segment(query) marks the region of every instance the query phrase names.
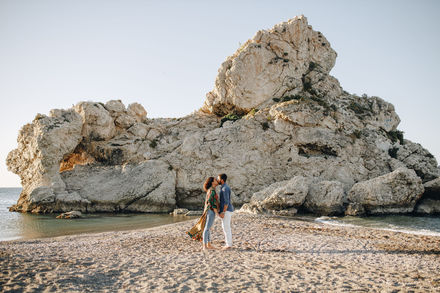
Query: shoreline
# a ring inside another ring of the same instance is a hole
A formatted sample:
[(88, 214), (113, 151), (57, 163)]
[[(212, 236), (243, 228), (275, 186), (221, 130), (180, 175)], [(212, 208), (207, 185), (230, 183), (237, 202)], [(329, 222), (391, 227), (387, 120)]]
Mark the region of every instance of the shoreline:
[[(202, 252), (201, 243), (191, 240), (185, 233), (196, 221), (196, 219), (149, 228), (131, 230), (60, 236), (49, 238), (4, 241), (0, 243), (0, 289), (4, 292), (19, 290), (66, 290), (75, 292), (93, 290), (106, 291), (135, 291), (139, 290), (156, 291), (275, 291), (391, 291), (395, 290), (414, 291), (440, 291), (440, 237), (410, 234), (360, 227), (343, 227), (295, 219), (234, 213), (233, 220), (234, 250)], [(214, 246), (224, 245), (220, 221), (216, 219), (212, 233)]]

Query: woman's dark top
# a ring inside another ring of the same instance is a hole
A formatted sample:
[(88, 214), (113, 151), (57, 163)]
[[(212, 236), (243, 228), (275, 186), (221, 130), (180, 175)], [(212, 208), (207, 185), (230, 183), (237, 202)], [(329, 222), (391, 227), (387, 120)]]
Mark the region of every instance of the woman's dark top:
[(212, 210), (217, 209), (218, 207), (218, 197), (214, 189), (211, 189), (210, 195), (209, 196), (206, 202), (208, 208)]

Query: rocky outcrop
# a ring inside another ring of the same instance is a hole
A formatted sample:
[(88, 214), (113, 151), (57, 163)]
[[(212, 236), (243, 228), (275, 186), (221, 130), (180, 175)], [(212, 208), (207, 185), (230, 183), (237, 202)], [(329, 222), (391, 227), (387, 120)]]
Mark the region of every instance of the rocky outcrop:
[(343, 213), (344, 209), (345, 194), (342, 183), (337, 181), (322, 181), (317, 183), (310, 185), (309, 191), (305, 201), (304, 206), (308, 211), (322, 215), (338, 215)]
[(425, 198), (427, 199), (422, 199), (417, 206), (415, 211), (417, 212), (415, 213), (429, 215), (440, 214), (440, 200), (436, 200), (429, 198)]
[(425, 183), (424, 186), (425, 191), (417, 205), (415, 211), (420, 214), (440, 214), (440, 177), (433, 180)]
[(73, 219), (82, 218), (82, 213), (79, 211), (72, 211), (64, 213), (63, 213), (56, 217), (58, 219)]
[[(315, 31), (309, 26), (305, 17), (298, 17), (287, 22), (282, 23), (267, 31), (263, 30), (258, 32), (253, 38), (249, 40), (221, 65), (215, 84), (214, 90), (208, 93), (204, 108), (209, 111), (219, 115), (224, 115), (232, 111), (246, 113), (254, 108), (260, 108), (269, 100), (275, 97), (281, 98), (286, 95), (294, 95), (304, 90), (304, 82), (314, 83), (326, 78), (334, 65), (337, 55), (323, 35)], [(313, 69), (317, 69), (314, 74), (310, 74)], [(310, 68), (312, 63), (315, 68)]]
[(397, 147), (396, 153), (396, 157), (399, 161), (403, 162), (406, 167), (414, 170), (421, 179), (425, 182), (435, 179), (439, 176), (438, 169), (436, 166), (437, 162), (433, 155), (431, 154), (418, 143), (414, 143), (408, 140), (404, 140), (404, 144)]
[(297, 210), (305, 201), (309, 188), (309, 179), (301, 176), (297, 176), (289, 180), (275, 183), (260, 191), (255, 193), (251, 198), (249, 203), (243, 206), (243, 210), (255, 213), (269, 212), (274, 213), (274, 211), (290, 211), (285, 214), (295, 214)]
[(427, 198), (436, 200), (440, 200), (440, 178), (437, 178), (433, 180), (425, 183), (424, 185), (425, 191), (423, 195), (424, 198)]
[[(421, 179), (416, 175), (415, 171), (404, 168), (400, 168), (390, 173), (360, 183), (356, 183), (348, 193), (348, 201), (353, 204), (362, 206), (363, 210), (368, 214), (406, 213), (413, 212), (416, 203), (420, 198), (424, 191)], [(351, 210), (349, 213), (354, 214)]]
[[(364, 182), (402, 168), (412, 169), (424, 183), (440, 176), (435, 158), (419, 145), (403, 138), (403, 134), (396, 129), (400, 121), (393, 105), (378, 97), (358, 96), (345, 92), (337, 80), (329, 74), (335, 62), (336, 54), (322, 34), (313, 30), (302, 15), (258, 33), (222, 64), (213, 90), (209, 93), (201, 109), (186, 117), (147, 119), (147, 111), (138, 103), (126, 106), (117, 99), (106, 103), (82, 102), (67, 110), (52, 110), (49, 115), (39, 115), (20, 130), (17, 149), (10, 152), (7, 159), (8, 168), (21, 177), (23, 190), (19, 200), (12, 210), (28, 212), (89, 211), (117, 211), (170, 212), (176, 207), (198, 209), (203, 205), (204, 195), (201, 187), (206, 177), (224, 173), (228, 173), (228, 182), (234, 191), (233, 201), (236, 206), (249, 202), (254, 208), (291, 215), (297, 208), (321, 214), (343, 213), (346, 208), (345, 196), (355, 184)], [(394, 193), (389, 193), (387, 185), (382, 183), (384, 196), (392, 196), (389, 202), (403, 200), (398, 211), (409, 211), (411, 205)], [(295, 181), (294, 186), (302, 186), (300, 196), (290, 188)], [(292, 201), (292, 195), (299, 196), (298, 201)], [(294, 180), (305, 181), (301, 185)]]

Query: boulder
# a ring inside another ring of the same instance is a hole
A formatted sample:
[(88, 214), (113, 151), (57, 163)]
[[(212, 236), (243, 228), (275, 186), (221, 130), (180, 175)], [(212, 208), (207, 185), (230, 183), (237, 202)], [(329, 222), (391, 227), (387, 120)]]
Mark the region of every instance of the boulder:
[(423, 195), (423, 198), (436, 200), (440, 200), (440, 178), (437, 178), (433, 180), (425, 183), (424, 185), (425, 191)]
[(309, 211), (321, 215), (335, 215), (343, 213), (344, 209), (345, 192), (342, 183), (337, 181), (320, 181), (322, 182), (313, 183), (310, 185), (308, 194), (305, 200), (304, 207)]
[(130, 103), (127, 109), (127, 112), (139, 122), (144, 122), (146, 118), (147, 114), (147, 112), (143, 106), (141, 104), (137, 103), (132, 103), (131, 105)]
[(349, 203), (353, 203), (360, 204), (365, 210), (366, 214), (406, 213), (412, 212), (416, 203), (420, 198), (424, 191), (421, 179), (417, 176), (414, 170), (404, 168), (400, 168), (392, 172), (360, 183), (356, 183), (348, 193), (348, 199)]
[(418, 204), (415, 210), (416, 213), (420, 214), (429, 215), (440, 214), (440, 200), (430, 199), (432, 198), (425, 198), (427, 199), (422, 199)]
[(301, 176), (297, 176), (292, 179), (275, 183), (254, 194), (251, 199), (249, 204), (245, 206), (243, 210), (259, 212), (285, 210), (295, 208), (294, 213), (296, 213), (296, 208), (300, 207), (304, 202), (309, 189), (309, 179)]
[(345, 215), (350, 216), (356, 216), (365, 215), (365, 210), (361, 203), (350, 203), (347, 207), (345, 211)]
[(122, 128), (127, 129), (134, 125), (137, 121), (136, 118), (130, 115), (123, 113), (122, 112), (115, 120), (115, 125), (116, 125)]
[(189, 211), (189, 210), (184, 208), (180, 208), (178, 209), (173, 209), (175, 210), (171, 213), (175, 216), (181, 215), (185, 215), (190, 212)]
[(82, 213), (79, 211), (69, 211), (71, 212), (67, 212), (63, 213), (56, 217), (58, 219), (67, 219), (80, 218), (82, 217)]
[(433, 155), (419, 144), (410, 141), (405, 139), (404, 144), (397, 147), (396, 158), (402, 162), (403, 162), (406, 167), (415, 171), (417, 175), (421, 178), (424, 183), (435, 179), (440, 176), (437, 166), (437, 162)]
[(106, 103), (104, 107), (112, 116), (119, 116), (117, 115), (126, 112), (126, 110), (125, 106), (122, 102), (121, 100), (111, 100), (107, 102)]
[(297, 209), (293, 208), (288, 208), (290, 209), (277, 210), (273, 210), (271, 211), (273, 215), (285, 217), (292, 217), (296, 215), (298, 211)]
[(111, 138), (115, 133), (115, 126), (113, 118), (110, 114), (101, 103), (89, 102), (81, 102), (74, 106), (74, 110), (81, 115), (83, 122), (82, 134), (84, 138), (85, 137), (98, 140), (105, 140)]

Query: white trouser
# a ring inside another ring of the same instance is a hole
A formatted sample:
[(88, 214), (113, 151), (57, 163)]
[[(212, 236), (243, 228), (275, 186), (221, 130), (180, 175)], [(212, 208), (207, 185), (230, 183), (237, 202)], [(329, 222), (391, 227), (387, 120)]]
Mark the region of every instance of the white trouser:
[(225, 236), (225, 240), (226, 246), (231, 247), (232, 245), (232, 241), (231, 222), (232, 212), (226, 211), (223, 218), (222, 219), (222, 226)]

